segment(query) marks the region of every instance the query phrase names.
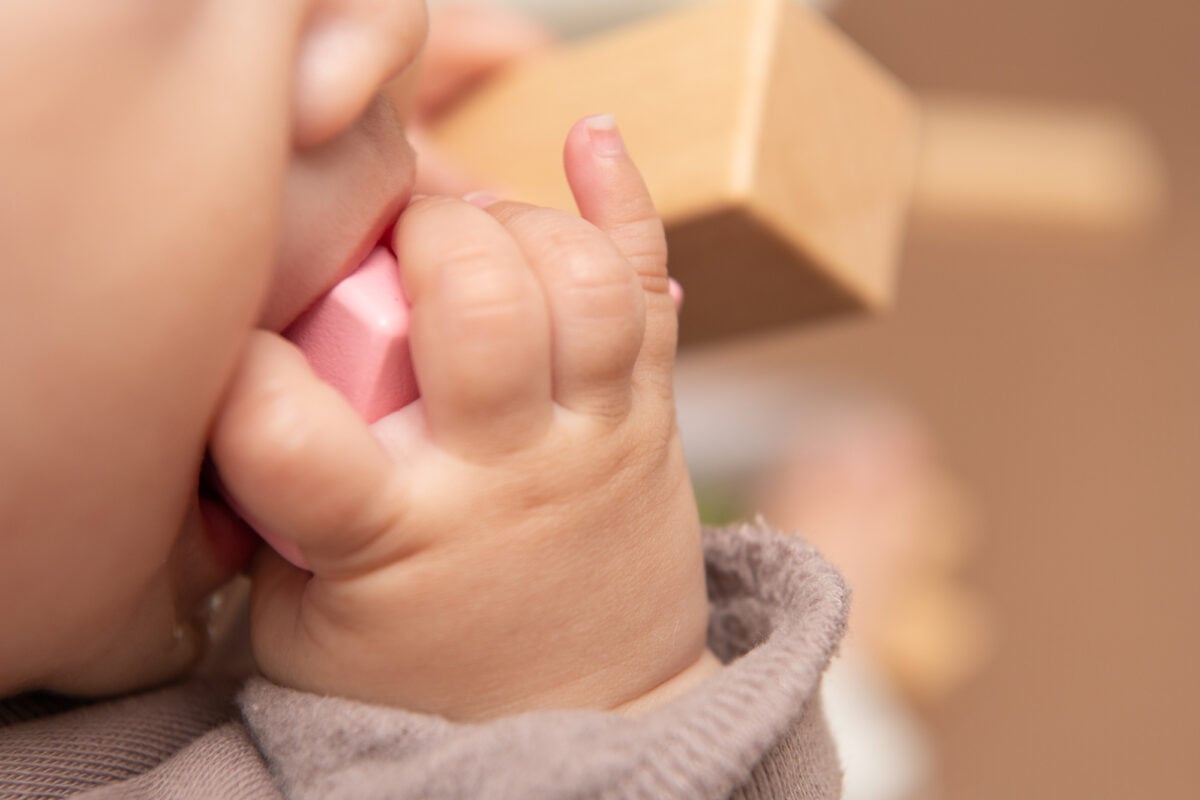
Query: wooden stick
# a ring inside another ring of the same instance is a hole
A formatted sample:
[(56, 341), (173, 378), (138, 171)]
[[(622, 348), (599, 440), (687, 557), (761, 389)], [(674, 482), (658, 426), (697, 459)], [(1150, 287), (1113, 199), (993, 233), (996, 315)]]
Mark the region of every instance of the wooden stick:
[(1055, 107), (971, 97), (932, 97), (923, 100), (923, 151), (913, 203), (914, 226), (924, 235), (949, 235), (960, 229), (974, 236), (987, 229), (1013, 235), (1043, 230), (1072, 235), (1093, 233), (1107, 235), (1136, 232), (1161, 217), (1166, 203), (1166, 178), (1162, 161), (1143, 128), (1123, 112), (1111, 109)]

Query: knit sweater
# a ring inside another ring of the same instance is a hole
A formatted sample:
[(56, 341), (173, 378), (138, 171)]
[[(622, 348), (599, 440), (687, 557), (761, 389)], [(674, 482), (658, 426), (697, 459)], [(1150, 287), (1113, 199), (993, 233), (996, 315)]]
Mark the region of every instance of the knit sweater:
[(249, 798), (609, 798), (692, 800), (710, 798), (823, 800), (840, 796), (841, 773), (819, 704), (820, 679), (844, 631), (848, 594), (835, 571), (799, 539), (777, 535), (757, 524), (705, 531), (710, 607), (709, 645), (726, 666), (689, 693), (639, 717), (571, 710), (534, 712), (473, 724), (294, 691), (255, 677), (244, 683), (203, 679), (119, 699), (76, 707), (47, 695), (26, 695), (0, 703), (0, 798)]

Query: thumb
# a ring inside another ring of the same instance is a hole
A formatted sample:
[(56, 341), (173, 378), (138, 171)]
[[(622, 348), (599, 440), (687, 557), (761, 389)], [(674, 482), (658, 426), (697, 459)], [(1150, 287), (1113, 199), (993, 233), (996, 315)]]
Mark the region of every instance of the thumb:
[(381, 533), (397, 528), (398, 491), (392, 461), (361, 419), (337, 391), (318, 379), (297, 347), (275, 334), (258, 330), (252, 336), (211, 433), (210, 451), (224, 490), (245, 519), (259, 531), (286, 544), (282, 549), (296, 551), (316, 574), (336, 578), (338, 574), (359, 571), (368, 558), (382, 557), (370, 546), (379, 542)]

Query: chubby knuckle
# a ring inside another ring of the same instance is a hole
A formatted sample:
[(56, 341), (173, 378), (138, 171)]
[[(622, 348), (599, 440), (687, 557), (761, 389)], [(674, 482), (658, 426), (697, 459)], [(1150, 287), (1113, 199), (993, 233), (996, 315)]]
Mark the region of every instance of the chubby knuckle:
[(538, 249), (546, 256), (552, 257), (559, 256), (565, 253), (583, 250), (594, 250), (599, 233), (579, 219), (563, 218), (561, 219), (547, 219), (538, 233), (539, 245)]
[(652, 294), (669, 295), (671, 291), (670, 277), (667, 267), (666, 254), (654, 251), (628, 251), (626, 257), (638, 277), (641, 288), (646, 292)]
[(532, 297), (515, 281), (491, 271), (484, 271), (456, 287), (452, 301), (460, 332), (466, 335), (489, 335), (505, 330), (530, 318), (536, 311)]
[(563, 213), (517, 201), (505, 200), (488, 207), (488, 212), (504, 225), (512, 225), (519, 226), (539, 224), (542, 220), (555, 218)]
[(614, 230), (624, 235), (643, 237), (648, 239), (655, 238), (665, 241), (665, 227), (661, 217), (654, 215), (629, 216), (615, 226)]
[(594, 249), (588, 250), (581, 249), (565, 251), (556, 259), (555, 268), (559, 275), (561, 281), (574, 290), (594, 294), (628, 295), (630, 289), (634, 284), (634, 273), (621, 259), (602, 250), (598, 252)]
[(318, 433), (313, 415), (306, 410), (302, 401), (282, 383), (272, 382), (259, 387), (250, 400), (244, 420), (230, 442), (240, 462), (266, 479), (286, 477), (289, 470), (301, 460), (302, 454), (309, 450)]
[(523, 221), (522, 232), (537, 253), (544, 258), (551, 258), (570, 251), (594, 249), (596, 242), (602, 236), (596, 228), (580, 218), (559, 211), (544, 209), (537, 209), (535, 214), (531, 214)]
[(522, 303), (526, 295), (523, 277), (513, 268), (489, 262), (475, 256), (468, 255), (464, 261), (447, 264), (446, 268), (457, 271), (446, 283), (449, 297), (457, 306), (487, 310), (497, 309), (502, 310)]
[(451, 270), (460, 271), (466, 270), (477, 271), (489, 268), (495, 258), (495, 252), (484, 243), (476, 241), (462, 241), (447, 246), (440, 254), (437, 263), (436, 268), (441, 271)]
[(541, 257), (555, 272), (559, 280), (572, 286), (583, 288), (594, 288), (623, 287), (632, 284), (632, 272), (613, 246), (599, 230), (577, 219), (577, 224), (558, 227), (545, 233), (541, 245)]
[(498, 299), (494, 301), (480, 302), (460, 309), (457, 320), (457, 333), (468, 342), (481, 342), (491, 347), (497, 341), (507, 337), (512, 330), (521, 326), (528, 317), (528, 310), (522, 304)]

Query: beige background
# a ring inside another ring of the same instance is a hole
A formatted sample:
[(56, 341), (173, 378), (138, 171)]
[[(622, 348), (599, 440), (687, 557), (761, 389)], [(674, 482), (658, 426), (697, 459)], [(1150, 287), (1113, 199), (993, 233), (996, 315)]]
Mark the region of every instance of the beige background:
[(834, 15), (836, 22), (918, 91), (958, 91), (1052, 102), (1118, 104), (1143, 117), (1171, 170), (1173, 209), (1163, 228), (1141, 241), (997, 230), (923, 236), (909, 244), (897, 311), (884, 320), (849, 323), (707, 358), (713, 362), (755, 360), (780, 369), (847, 374), (886, 386), (923, 413), (983, 510), (985, 541), (971, 576), (994, 605), (1001, 645), (991, 666), (930, 719), (944, 758), (942, 776), (946, 798), (1200, 798), (1200, 275), (1200, 3), (1193, 0), (847, 0)]

